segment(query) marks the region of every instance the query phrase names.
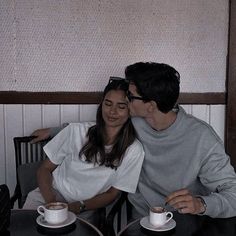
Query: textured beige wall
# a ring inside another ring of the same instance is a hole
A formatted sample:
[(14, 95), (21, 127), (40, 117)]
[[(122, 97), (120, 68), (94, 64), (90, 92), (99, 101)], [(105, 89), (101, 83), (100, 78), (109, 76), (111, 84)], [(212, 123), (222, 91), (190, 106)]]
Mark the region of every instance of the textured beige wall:
[(102, 90), (110, 75), (123, 76), (125, 66), (137, 61), (154, 61), (167, 63), (172, 65), (181, 73), (181, 92), (221, 92), (225, 90), (228, 20), (228, 0), (0, 0), (0, 90), (37, 91), (98, 91)]

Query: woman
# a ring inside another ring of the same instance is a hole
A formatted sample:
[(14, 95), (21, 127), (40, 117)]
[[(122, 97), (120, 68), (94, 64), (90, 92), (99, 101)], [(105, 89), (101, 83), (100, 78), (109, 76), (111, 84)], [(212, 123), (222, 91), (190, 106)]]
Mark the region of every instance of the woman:
[[(96, 124), (89, 122), (71, 124), (66, 127), (45, 146), (44, 150), (48, 157), (42, 164), (38, 171), (38, 181), (39, 187), (28, 195), (24, 208), (27, 209), (35, 209), (40, 205), (51, 202), (60, 201), (67, 202), (70, 211), (78, 214), (85, 210), (93, 210), (107, 205), (114, 201), (120, 191), (135, 192), (144, 156), (144, 152), (141, 144), (136, 138), (136, 133), (129, 117), (128, 103), (126, 99), (126, 92), (129, 85), (123, 80), (110, 79), (104, 91), (102, 101), (98, 108), (97, 113)], [(88, 218), (85, 213), (83, 218)]]

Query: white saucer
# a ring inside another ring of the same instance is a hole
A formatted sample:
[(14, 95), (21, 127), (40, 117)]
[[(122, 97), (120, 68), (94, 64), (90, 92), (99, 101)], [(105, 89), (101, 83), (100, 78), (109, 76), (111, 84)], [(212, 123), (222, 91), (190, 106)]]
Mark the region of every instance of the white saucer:
[(72, 212), (69, 211), (68, 214), (68, 218), (63, 222), (59, 224), (51, 224), (44, 220), (44, 217), (41, 215), (38, 216), (36, 220), (37, 224), (44, 227), (51, 228), (59, 228), (67, 226), (75, 222), (76, 220), (76, 215)]
[(172, 219), (168, 222), (162, 226), (160, 226), (156, 227), (150, 224), (149, 220), (149, 216), (145, 216), (147, 217), (143, 217), (140, 221), (141, 226), (149, 230), (154, 231), (159, 231), (159, 232), (163, 231), (167, 231), (173, 229), (176, 225), (176, 223), (174, 219)]

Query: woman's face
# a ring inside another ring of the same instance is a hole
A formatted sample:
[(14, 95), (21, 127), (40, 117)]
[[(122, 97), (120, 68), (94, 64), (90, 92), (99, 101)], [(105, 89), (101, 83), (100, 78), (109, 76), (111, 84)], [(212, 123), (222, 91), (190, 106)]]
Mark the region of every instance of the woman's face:
[(122, 127), (129, 117), (128, 103), (126, 97), (125, 92), (121, 90), (110, 90), (105, 96), (102, 105), (102, 114), (106, 127), (121, 128), (123, 128)]

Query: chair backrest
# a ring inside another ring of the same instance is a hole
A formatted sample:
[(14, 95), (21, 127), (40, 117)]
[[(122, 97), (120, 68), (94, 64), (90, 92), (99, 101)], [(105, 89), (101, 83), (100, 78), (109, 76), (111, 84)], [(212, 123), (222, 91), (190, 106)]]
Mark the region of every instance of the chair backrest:
[(45, 140), (32, 144), (31, 141), (34, 137), (32, 136), (27, 136), (23, 137), (16, 137), (13, 139), (14, 143), (15, 151), (16, 176), (17, 177), (16, 181), (17, 181), (15, 190), (14, 194), (11, 198), (11, 207), (13, 208), (15, 200), (18, 200), (18, 208), (22, 208), (23, 205), (27, 196), (30, 191), (37, 187), (36, 173), (38, 168), (42, 161), (42, 160), (46, 159), (46, 155), (43, 150), (43, 147), (50, 139)]
[(16, 168), (17, 168), (21, 165), (39, 161), (44, 160), (46, 157), (46, 155), (43, 150), (43, 146), (51, 139), (44, 140), (33, 144), (30, 143), (34, 136), (26, 136), (24, 137), (17, 137), (13, 138), (15, 150), (15, 156)]

